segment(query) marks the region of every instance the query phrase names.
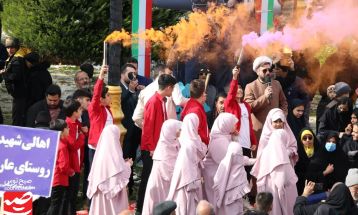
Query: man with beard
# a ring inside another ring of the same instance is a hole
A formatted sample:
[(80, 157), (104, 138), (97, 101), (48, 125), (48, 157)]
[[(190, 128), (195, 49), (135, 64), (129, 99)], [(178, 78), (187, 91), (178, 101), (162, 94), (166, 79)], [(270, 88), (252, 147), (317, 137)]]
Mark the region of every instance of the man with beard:
[(250, 104), (252, 112), (252, 121), (254, 132), (255, 130), (256, 139), (259, 140), (262, 130), (263, 125), (269, 111), (274, 108), (279, 108), (284, 111), (287, 116), (287, 102), (281, 84), (276, 80), (271, 80), (272, 74), (271, 68), (272, 64), (272, 60), (266, 56), (260, 56), (255, 59), (253, 63), (253, 69), (259, 77), (256, 80), (246, 85), (245, 91), (244, 101)]
[[(120, 86), (122, 91), (121, 98), (121, 104), (122, 110), (124, 114), (124, 118), (122, 121), (123, 126), (128, 130), (124, 138), (123, 145), (123, 155), (125, 159), (131, 158), (135, 161), (137, 149), (140, 143), (141, 129), (136, 126), (135, 125), (132, 119), (133, 114), (137, 104), (139, 91), (140, 90), (138, 81), (136, 73), (136, 68), (132, 64), (126, 63), (121, 69), (121, 73)], [(132, 185), (129, 188), (129, 193), (132, 194)]]
[(345, 131), (346, 126), (350, 123), (352, 111), (352, 107), (350, 106), (351, 102), (350, 103), (350, 98), (346, 97), (342, 97), (338, 99), (337, 100), (337, 105), (331, 108), (327, 109), (319, 120), (318, 136), (322, 137), (323, 136), (330, 132), (334, 132), (338, 134), (339, 134), (340, 139), (342, 137)]
[(28, 111), (27, 116), (26, 126), (29, 127), (34, 127), (35, 123), (36, 115), (41, 111), (47, 111), (51, 118), (51, 122), (52, 120), (61, 119), (65, 119), (65, 116), (63, 112), (63, 101), (59, 98), (61, 98), (61, 90), (59, 86), (57, 85), (51, 84), (47, 89), (45, 94), (46, 98), (42, 100), (37, 102), (30, 107)]
[(89, 88), (90, 83), (90, 79), (87, 73), (86, 72), (81, 70), (81, 71), (76, 72), (74, 80), (75, 80), (75, 82), (77, 89), (80, 89)]

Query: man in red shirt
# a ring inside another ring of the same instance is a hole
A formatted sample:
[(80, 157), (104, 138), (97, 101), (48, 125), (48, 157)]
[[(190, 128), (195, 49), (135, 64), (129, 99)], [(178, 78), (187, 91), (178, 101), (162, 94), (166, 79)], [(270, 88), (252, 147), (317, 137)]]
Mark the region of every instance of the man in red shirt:
[(172, 94), (176, 80), (172, 75), (163, 74), (159, 76), (158, 81), (159, 88), (157, 92), (149, 99), (145, 106), (144, 111), (144, 116), (142, 132), (141, 145), (141, 154), (142, 158), (143, 166), (141, 177), (141, 181), (138, 192), (137, 205), (137, 211), (141, 213), (148, 179), (150, 175), (153, 163), (152, 156), (158, 142), (161, 130), (162, 125), (168, 118), (166, 110), (166, 97), (170, 97)]
[(186, 105), (185, 106), (181, 114), (181, 120), (183, 120), (186, 115), (190, 113), (195, 113), (198, 117), (200, 122), (199, 125), (198, 132), (201, 139), (207, 146), (209, 143), (208, 129), (207, 118), (203, 105), (205, 103), (207, 94), (206, 95), (205, 89), (205, 85), (204, 81), (197, 79), (195, 79), (191, 81), (190, 86), (190, 98)]

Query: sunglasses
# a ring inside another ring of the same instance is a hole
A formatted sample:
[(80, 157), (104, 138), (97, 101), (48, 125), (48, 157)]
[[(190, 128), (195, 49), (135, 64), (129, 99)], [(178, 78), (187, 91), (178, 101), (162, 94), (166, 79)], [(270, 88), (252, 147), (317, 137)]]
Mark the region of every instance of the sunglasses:
[(261, 71), (264, 73), (270, 72), (272, 71), (268, 68), (264, 69)]
[(311, 136), (305, 136), (301, 139), (305, 141), (308, 140), (312, 140), (314, 138)]

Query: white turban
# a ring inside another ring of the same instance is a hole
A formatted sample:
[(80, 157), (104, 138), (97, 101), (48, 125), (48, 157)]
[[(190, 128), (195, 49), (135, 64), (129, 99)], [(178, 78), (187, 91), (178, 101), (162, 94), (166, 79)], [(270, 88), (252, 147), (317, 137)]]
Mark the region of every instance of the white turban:
[(259, 67), (260, 65), (268, 63), (268, 65), (269, 63), (271, 67), (272, 65), (272, 59), (266, 56), (262, 56), (258, 57), (254, 60), (253, 65), (253, 69), (256, 73), (256, 71)]

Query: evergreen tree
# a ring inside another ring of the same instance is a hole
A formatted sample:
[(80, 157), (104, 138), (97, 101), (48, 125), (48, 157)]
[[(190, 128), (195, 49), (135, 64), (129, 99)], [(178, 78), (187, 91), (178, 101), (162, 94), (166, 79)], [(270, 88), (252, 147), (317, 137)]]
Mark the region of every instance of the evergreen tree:
[(78, 64), (88, 59), (100, 61), (102, 57), (102, 45), (103, 40), (108, 33), (109, 19), (109, 1), (105, 0), (94, 0), (90, 1), (84, 0), (3, 0), (3, 8), (2, 19), (5, 32), (20, 39), (25, 46), (32, 48), (41, 54), (47, 56), (51, 56), (52, 59), (60, 59), (62, 62)]
[[(11, 36), (17, 37), (25, 46), (34, 50), (56, 62), (79, 64), (86, 60), (96, 61), (98, 63), (102, 62), (103, 39), (109, 34), (110, 0), (4, 0), (0, 0), (3, 6), (3, 11), (1, 14), (1, 19), (4, 31)], [(176, 23), (185, 13), (183, 12), (165, 9), (153, 8), (153, 28), (165, 27)], [(122, 27), (131, 32), (132, 0), (122, 0), (123, 10), (121, 11), (123, 20)], [(126, 48), (122, 50), (121, 58), (126, 58), (130, 57), (130, 49)], [(155, 47), (152, 54), (152, 59), (156, 60), (158, 57), (157, 50)]]

